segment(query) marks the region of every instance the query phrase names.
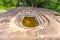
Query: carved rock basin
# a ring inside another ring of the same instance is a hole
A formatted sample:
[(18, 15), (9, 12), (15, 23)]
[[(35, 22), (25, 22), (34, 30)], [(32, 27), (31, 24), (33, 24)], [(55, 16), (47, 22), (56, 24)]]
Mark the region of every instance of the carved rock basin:
[(6, 12), (1, 12), (0, 15), (0, 40), (60, 40), (60, 23), (57, 18), (55, 14), (57, 13), (57, 12), (46, 9), (40, 8), (35, 8), (21, 7), (17, 7), (19, 8), (15, 8), (11, 10), (9, 10)]

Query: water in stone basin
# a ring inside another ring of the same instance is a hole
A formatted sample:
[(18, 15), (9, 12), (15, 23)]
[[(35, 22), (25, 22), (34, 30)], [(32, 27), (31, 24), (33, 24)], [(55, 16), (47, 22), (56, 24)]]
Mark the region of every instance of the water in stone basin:
[(23, 25), (27, 27), (35, 27), (39, 25), (38, 21), (33, 17), (24, 17), (23, 21), (22, 22)]

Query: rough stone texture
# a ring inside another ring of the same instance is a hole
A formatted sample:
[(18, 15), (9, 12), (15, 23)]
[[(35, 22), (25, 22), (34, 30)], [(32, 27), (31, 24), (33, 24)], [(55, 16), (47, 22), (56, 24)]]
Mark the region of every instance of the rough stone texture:
[[(11, 10), (8, 10), (7, 12), (2, 12), (0, 13), (0, 40), (60, 40), (60, 22), (59, 21), (60, 21), (60, 19), (59, 19), (60, 17), (59, 17), (55, 15), (57, 12), (46, 9), (43, 9), (43, 8), (28, 8), (28, 7), (19, 7), (19, 8), (15, 8)], [(40, 15), (37, 17), (38, 18), (39, 16), (41, 16), (42, 19), (43, 21), (42, 27), (39, 26), (38, 28), (25, 28), (20, 25), (19, 25), (19, 21), (18, 20), (20, 20), (20, 23), (22, 18), (19, 17), (23, 17), (21, 16), (22, 14), (28, 13), (29, 15), (32, 13), (34, 15), (34, 14), (37, 14)], [(29, 14), (30, 13), (30, 14)]]

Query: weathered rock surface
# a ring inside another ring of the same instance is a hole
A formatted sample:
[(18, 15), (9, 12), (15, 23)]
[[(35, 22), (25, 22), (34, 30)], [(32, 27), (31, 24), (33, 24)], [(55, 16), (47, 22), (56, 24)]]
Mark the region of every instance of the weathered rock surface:
[[(14, 8), (16, 9), (9, 10), (6, 12), (1, 12), (0, 15), (0, 40), (60, 40), (60, 17), (59, 17), (55, 15), (57, 12), (46, 9), (40, 8), (32, 8), (24, 7), (20, 7), (18, 8)], [(26, 27), (23, 25), (22, 26), (22, 21), (25, 16), (30, 17), (35, 17), (36, 19), (37, 21), (38, 19), (39, 25), (36, 27), (32, 27), (34, 28), (30, 27), (32, 28)]]

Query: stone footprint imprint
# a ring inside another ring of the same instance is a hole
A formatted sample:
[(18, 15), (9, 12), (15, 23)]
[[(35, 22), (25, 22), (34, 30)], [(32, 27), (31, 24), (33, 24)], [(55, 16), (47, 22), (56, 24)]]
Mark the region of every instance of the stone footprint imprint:
[[(19, 7), (17, 8), (16, 8), (9, 10), (5, 12), (0, 12), (0, 40), (60, 40), (60, 22), (58, 21), (60, 21), (56, 15), (55, 14), (59, 13), (51, 10), (41, 8), (37, 8), (25, 7)], [(59, 18), (60, 18), (60, 17), (59, 16)]]

